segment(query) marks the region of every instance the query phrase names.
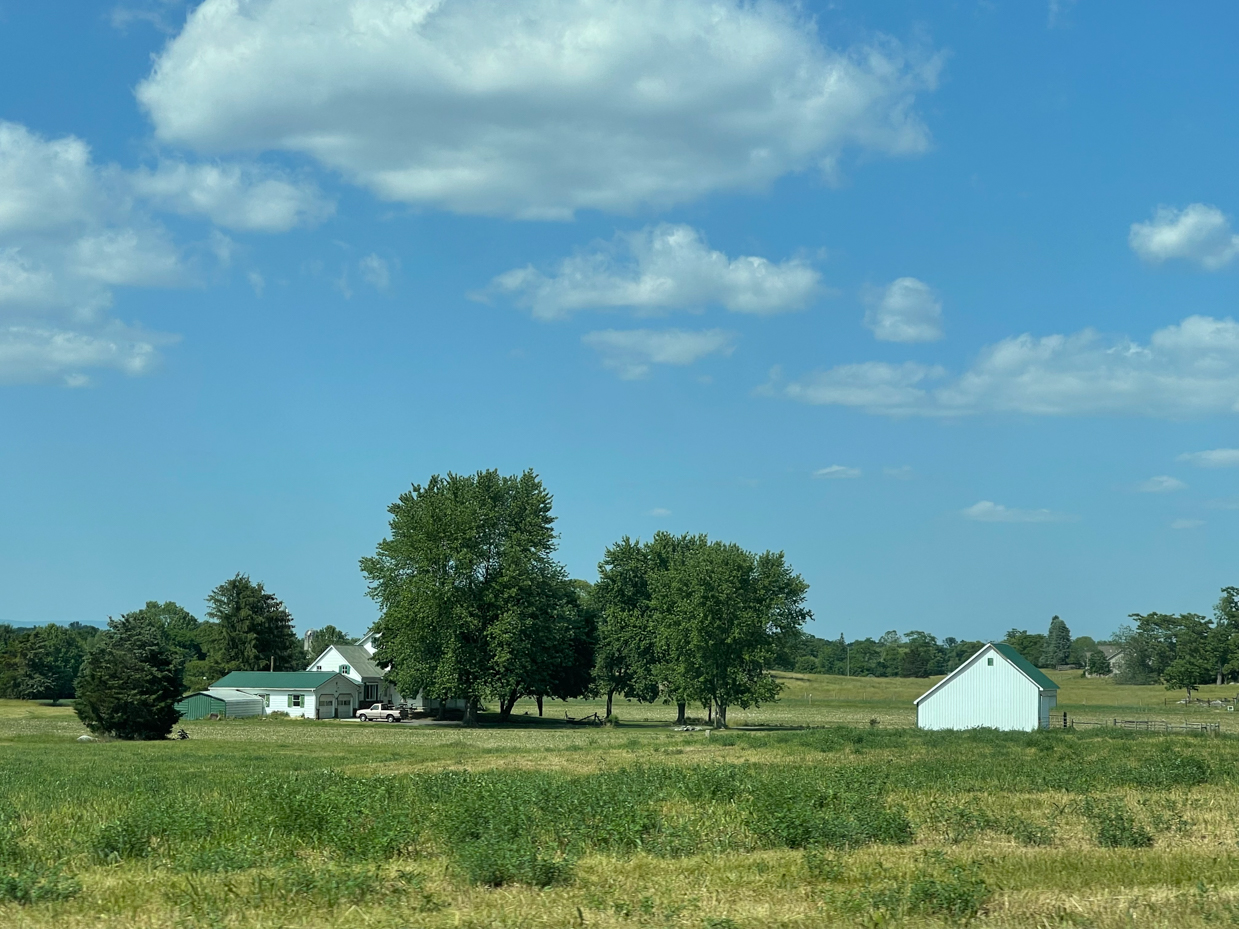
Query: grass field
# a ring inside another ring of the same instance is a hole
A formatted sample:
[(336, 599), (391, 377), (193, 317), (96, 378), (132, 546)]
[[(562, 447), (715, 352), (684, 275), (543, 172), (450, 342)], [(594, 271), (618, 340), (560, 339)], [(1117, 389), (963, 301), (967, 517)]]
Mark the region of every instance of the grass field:
[[(520, 716), (513, 726), (469, 729), (282, 720), (187, 722), (188, 741), (76, 743), (82, 730), (69, 708), (0, 702), (0, 927), (453, 927), (668, 926), (713, 929), (777, 926), (1210, 926), (1239, 924), (1239, 738), (1233, 712), (1173, 703), (1182, 695), (1060, 675), (1060, 705), (1077, 718), (1143, 718), (1220, 722), (1220, 737), (1091, 729), (1024, 734), (919, 732), (909, 704), (927, 682), (794, 676), (775, 705), (732, 714), (735, 725), (810, 725), (806, 731), (672, 732), (673, 707), (619, 703), (617, 729), (563, 727), (564, 704), (547, 704), (547, 719)], [(573, 717), (594, 712), (595, 703), (570, 704)]]

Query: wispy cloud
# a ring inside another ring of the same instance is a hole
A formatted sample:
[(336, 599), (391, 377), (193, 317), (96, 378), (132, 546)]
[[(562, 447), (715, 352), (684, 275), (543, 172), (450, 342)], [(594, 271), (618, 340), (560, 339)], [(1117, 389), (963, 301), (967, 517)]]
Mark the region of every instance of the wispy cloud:
[(1190, 530), (1199, 528), (1205, 525), (1205, 521), (1198, 519), (1183, 518), (1171, 521), (1170, 528), (1174, 530)]
[(1160, 475), (1147, 479), (1136, 486), (1139, 493), (1167, 493), (1184, 489), (1188, 486), (1182, 481), (1167, 475)]
[(983, 500), (961, 511), (964, 517), (972, 521), (1002, 523), (1046, 523), (1072, 521), (1075, 517), (1045, 509), (1030, 510), (1010, 508), (987, 500)]
[(649, 515), (653, 517), (660, 518), (668, 517), (672, 514), (670, 510), (665, 508), (658, 507), (649, 511)]
[(882, 470), (887, 477), (899, 480), (909, 480), (916, 476), (912, 467), (908, 465), (897, 467), (887, 467)]
[(813, 474), (814, 478), (825, 479), (852, 479), (860, 477), (862, 473), (861, 469), (836, 464), (816, 470)]
[(897, 364), (876, 361), (841, 365), (782, 384), (777, 368), (760, 392), (813, 404), (846, 406), (892, 416), (960, 417), (985, 413), (1014, 413), (1045, 416), (1116, 414), (1175, 418), (1239, 412), (1239, 324), (1233, 320), (1194, 316), (1154, 332), (1145, 346), (1125, 338), (1107, 338), (1092, 330), (1037, 338), (1026, 333), (984, 348), (968, 370), (954, 377), (943, 367), (912, 362)]
[(1239, 449), (1232, 449), (1220, 448), (1211, 450), (1185, 453), (1178, 456), (1178, 460), (1190, 463), (1200, 467), (1212, 468), (1233, 467), (1239, 466)]
[(583, 343), (599, 352), (604, 366), (617, 372), (621, 378), (628, 380), (644, 378), (650, 373), (651, 366), (659, 364), (685, 366), (711, 354), (730, 355), (734, 350), (734, 338), (731, 333), (720, 330), (689, 331), (677, 329), (659, 330), (640, 329), (636, 330), (602, 330), (588, 333), (582, 337)]

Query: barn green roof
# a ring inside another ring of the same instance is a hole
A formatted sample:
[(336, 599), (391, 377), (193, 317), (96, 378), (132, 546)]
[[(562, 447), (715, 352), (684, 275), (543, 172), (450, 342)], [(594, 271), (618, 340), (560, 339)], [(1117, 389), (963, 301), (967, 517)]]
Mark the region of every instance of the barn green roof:
[(250, 690), (267, 688), (272, 689), (315, 689), (338, 674), (334, 671), (298, 671), (294, 672), (234, 671), (212, 684), (211, 689), (228, 688)]
[(1058, 685), (1042, 671), (1037, 668), (1022, 655), (1011, 645), (1004, 643), (993, 643), (993, 647), (1003, 655), (1044, 690), (1055, 690), (1059, 689)]

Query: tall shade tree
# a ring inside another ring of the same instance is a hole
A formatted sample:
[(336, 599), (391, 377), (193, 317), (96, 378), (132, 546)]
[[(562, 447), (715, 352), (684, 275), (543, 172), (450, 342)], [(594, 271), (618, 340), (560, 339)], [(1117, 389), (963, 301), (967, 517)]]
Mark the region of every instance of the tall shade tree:
[(239, 574), (219, 585), (206, 597), (209, 608), (207, 615), (219, 625), (214, 637), (217, 645), (211, 656), (212, 667), (218, 672), (268, 670), (284, 671), (301, 670), (305, 663), (304, 651), (292, 627), (292, 618), (282, 601), (265, 590), (261, 582), (253, 583), (247, 575)]
[(1038, 663), (1040, 667), (1053, 668), (1067, 664), (1070, 657), (1072, 640), (1068, 626), (1059, 616), (1055, 615), (1051, 619), (1049, 627)]
[(660, 555), (672, 538), (661, 532), (652, 544), (645, 545), (626, 536), (607, 549), (599, 566), (599, 579), (593, 589), (593, 601), (598, 615), (598, 637), (594, 669), (595, 686), (606, 698), (606, 716), (612, 716), (614, 694), (643, 702), (654, 702), (660, 695), (662, 683), (656, 624), (653, 616), (652, 585), (654, 574), (665, 566)]
[(142, 610), (124, 615), (118, 620), (109, 620), (108, 629), (99, 635), (87, 656), (77, 679), (75, 709), (82, 722), (93, 732), (123, 739), (151, 740), (167, 737), (180, 716), (174, 705), (182, 697), (184, 656), (181, 650), (172, 644), (163, 625)]
[(436, 699), (463, 698), (466, 703), (466, 722), (475, 723), (481, 699), (497, 698), (504, 719), (519, 695), (552, 693), (554, 654), (576, 651), (571, 640), (579, 598), (556, 560), (551, 497), (532, 470), (517, 476), (503, 476), (493, 469), (469, 475), (432, 476), (425, 486), (415, 485), (390, 506), (390, 536), (379, 543), (375, 555), (360, 560), (371, 595), (380, 606), (378, 662), (390, 665), (389, 678), (405, 693), (421, 693)]
[(1188, 701), (1196, 688), (1213, 680), (1217, 663), (1211, 652), (1211, 624), (1205, 617), (1194, 614), (1181, 614), (1168, 630), (1173, 638), (1173, 658), (1162, 671), (1161, 678), (1167, 689), (1186, 689)]
[(786, 565), (783, 554), (767, 552), (756, 556), (733, 544), (714, 542), (689, 547), (668, 569), (658, 575), (654, 595), (661, 652), (665, 655), (671, 687), (684, 696), (713, 707), (717, 726), (725, 726), (729, 706), (750, 707), (775, 698), (780, 687), (768, 672), (787, 648), (787, 641), (811, 616), (803, 601), (809, 586)]

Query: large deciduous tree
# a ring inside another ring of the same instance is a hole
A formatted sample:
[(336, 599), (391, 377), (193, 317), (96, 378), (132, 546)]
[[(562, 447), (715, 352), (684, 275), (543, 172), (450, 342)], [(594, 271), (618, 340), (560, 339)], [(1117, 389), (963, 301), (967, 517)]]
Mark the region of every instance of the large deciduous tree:
[[(381, 609), (377, 661), (390, 665), (389, 677), (404, 693), (419, 693), (437, 699), (464, 698), (468, 723), (476, 722), (479, 702), (486, 697), (499, 700), (501, 718), (506, 718), (519, 695), (578, 696), (588, 688), (587, 672), (592, 663), (592, 631), (581, 627), (593, 617), (553, 556), (556, 545), (550, 495), (532, 471), (506, 477), (493, 470), (469, 475), (432, 476), (425, 486), (415, 485), (390, 506), (390, 536), (379, 543), (375, 555), (361, 560), (361, 568)], [(582, 662), (585, 675), (574, 669)]]
[(267, 670), (286, 671), (303, 669), (305, 662), (304, 652), (292, 627), (292, 618), (282, 601), (266, 590), (261, 582), (255, 584), (247, 575), (239, 574), (219, 585), (206, 597), (209, 608), (207, 615), (216, 622), (215, 647), (211, 655), (212, 668), (218, 672)]
[(782, 552), (754, 555), (731, 543), (704, 542), (686, 547), (656, 579), (653, 600), (664, 667), (673, 692), (713, 707), (717, 724), (725, 727), (729, 706), (749, 707), (774, 698), (780, 688), (769, 672), (787, 647), (787, 639), (798, 631), (811, 615), (803, 602), (808, 585), (786, 565)]
[(75, 711), (84, 724), (93, 732), (123, 739), (160, 739), (168, 735), (180, 716), (174, 705), (182, 697), (184, 654), (170, 640), (164, 626), (148, 614), (140, 611), (123, 615), (119, 620), (109, 620), (109, 628), (98, 636), (86, 658), (76, 682)]

